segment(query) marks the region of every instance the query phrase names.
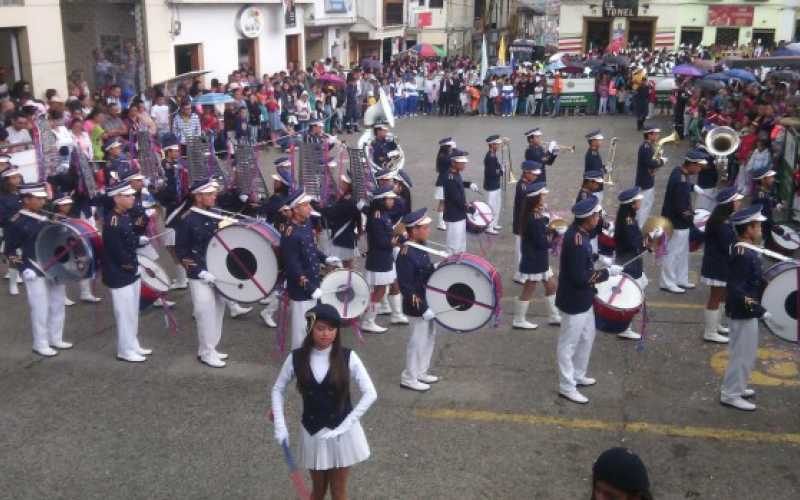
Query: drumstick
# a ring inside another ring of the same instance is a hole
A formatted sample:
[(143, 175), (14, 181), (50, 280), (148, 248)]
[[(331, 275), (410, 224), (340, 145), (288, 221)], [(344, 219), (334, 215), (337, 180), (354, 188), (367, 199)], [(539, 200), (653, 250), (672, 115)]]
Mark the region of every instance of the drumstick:
[(624, 263), (619, 266), (624, 267), (622, 268), (626, 267), (637, 260), (641, 259), (642, 257), (648, 253), (649, 253), (649, 250), (645, 250), (639, 254)]

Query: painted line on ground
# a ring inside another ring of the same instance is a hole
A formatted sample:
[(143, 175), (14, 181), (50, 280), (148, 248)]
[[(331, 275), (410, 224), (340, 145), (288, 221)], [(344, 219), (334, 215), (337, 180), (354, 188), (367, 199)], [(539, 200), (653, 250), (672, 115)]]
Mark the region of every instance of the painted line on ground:
[(662, 424), (647, 422), (620, 422), (591, 419), (581, 419), (529, 414), (520, 414), (473, 410), (437, 409), (416, 409), (416, 416), (420, 418), (440, 420), (465, 420), (479, 422), (502, 422), (542, 426), (562, 427), (569, 429), (652, 434), (658, 435), (699, 439), (712, 439), (728, 441), (800, 445), (800, 433), (777, 433), (743, 430)]

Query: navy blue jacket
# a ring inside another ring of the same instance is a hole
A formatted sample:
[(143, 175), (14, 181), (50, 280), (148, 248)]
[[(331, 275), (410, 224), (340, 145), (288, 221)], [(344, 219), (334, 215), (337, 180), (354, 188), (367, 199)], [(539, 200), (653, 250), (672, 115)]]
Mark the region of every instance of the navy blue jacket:
[(526, 191), (528, 183), (521, 178), (516, 185), (515, 193), (512, 216), (512, 230), (513, 234), (518, 235), (520, 234), (518, 222), (519, 212), (526, 197)]
[(693, 185), (689, 180), (688, 176), (684, 174), (680, 167), (675, 167), (671, 173), (667, 184), (662, 208), (661, 215), (669, 219), (672, 223), (675, 229), (688, 229), (693, 226), (693, 212), (691, 198), (691, 194), (693, 190)]
[(112, 209), (105, 216), (102, 235), (104, 248), (104, 255), (102, 261), (102, 281), (108, 288), (117, 289), (131, 284), (138, 279), (138, 259), (136, 251), (138, 247), (138, 236), (135, 231), (134, 225), (128, 213), (121, 214)]
[(430, 275), (435, 271), (428, 252), (404, 245), (397, 258), (396, 267), (398, 281), (403, 300), (403, 313), (408, 316), (421, 317), (428, 308), (426, 297), (426, 285)]
[(333, 244), (339, 247), (354, 249), (357, 243), (357, 235), (356, 231), (360, 224), (361, 218), (361, 213), (358, 209), (355, 201), (351, 195), (346, 195), (330, 205), (321, 208), (321, 212), (326, 222), (326, 226), (330, 229)]
[(283, 217), (280, 213), (280, 208), (285, 205), (286, 196), (282, 193), (273, 193), (260, 207), (257, 214), (262, 217), (271, 224), (276, 227), (283, 221)]
[(393, 208), (389, 210), (385, 209), (381, 209), (385, 214), (389, 216), (393, 226), (398, 224), (405, 215), (411, 211), (406, 201), (403, 197), (398, 196), (395, 200)]
[(567, 314), (578, 314), (588, 311), (592, 306), (593, 297), (595, 293), (594, 284), (607, 280), (609, 275), (606, 269), (595, 271), (594, 267), (589, 235), (574, 222), (565, 233), (560, 258), (560, 267), (556, 297), (556, 305), (563, 312)]
[[(350, 350), (343, 348), (341, 354), (344, 359), (343, 365), (346, 369), (346, 373), (342, 374), (347, 383), (345, 403), (341, 409), (337, 403), (337, 389), (331, 377), (331, 369), (327, 372), (322, 382), (317, 382), (313, 375), (309, 375), (308, 386), (301, 387), (301, 394), (303, 401), (303, 410), (301, 420), (303, 426), (308, 433), (313, 436), (323, 428), (334, 429), (341, 424), (352, 410), (352, 405), (349, 390), (349, 368)], [(311, 372), (310, 368), (300, 367), (299, 350), (293, 350), (292, 355), (293, 369), (295, 374), (302, 373), (306, 371)]]
[(451, 162), (449, 154), (437, 154), (436, 161), (436, 167), (437, 175), (436, 186), (443, 186), (443, 180), (446, 176), (451, 166)]
[(549, 244), (547, 236), (549, 218), (546, 214), (537, 212), (527, 216), (527, 220), (523, 232), (521, 240), (521, 257), (519, 267), (519, 272), (523, 274), (536, 274), (546, 272), (549, 268)]
[(387, 141), (378, 139), (374, 139), (372, 143), (372, 158), (373, 162), (382, 167), (387, 159), (389, 148)]
[(487, 151), (484, 160), (484, 175), (483, 188), (487, 191), (494, 191), (500, 189), (503, 176), (503, 169), (496, 155), (490, 151)]
[(764, 315), (765, 310), (759, 302), (763, 290), (764, 284), (761, 268), (760, 255), (754, 251), (736, 245), (732, 251), (732, 256), (730, 262), (730, 273), (727, 281), (726, 314), (730, 319), (744, 319), (759, 318)]
[(391, 271), (393, 267), (393, 223), (389, 215), (385, 211), (378, 209), (374, 209), (367, 219), (366, 230), (368, 247), (365, 266), (368, 271), (379, 272), (384, 272)]
[[(594, 170), (598, 170), (605, 173), (605, 170), (601, 155), (600, 155), (599, 151), (595, 151), (590, 148), (587, 151), (585, 155), (585, 164), (584, 173)], [(602, 192), (603, 190), (603, 186), (601, 183), (599, 191)]]
[(704, 166), (697, 175), (697, 185), (704, 189), (708, 189), (716, 187), (719, 179), (719, 175), (715, 163), (715, 156), (708, 152), (704, 144), (700, 143), (696, 147), (705, 152), (705, 157), (707, 161), (707, 165)]
[[(9, 262), (17, 268), (21, 274), (25, 269), (33, 269), (39, 277), (44, 276), (37, 267), (30, 263), (36, 259), (35, 243), (39, 233), (45, 226), (49, 222), (27, 215), (27, 211), (19, 211), (11, 217), (7, 226), (4, 230), (5, 239), (4, 252)], [(17, 250), (21, 250), (21, 257), (17, 255)]]
[(177, 225), (175, 250), (177, 258), (186, 269), (188, 277), (194, 279), (199, 279), (200, 272), (208, 270), (205, 259), (207, 247), (218, 227), (219, 220), (189, 209), (181, 217), (181, 221)]
[(6, 193), (4, 194), (0, 194), (0, 229), (4, 228), (8, 226), (12, 217), (22, 208), (22, 197), (17, 193)]
[(189, 186), (185, 186), (183, 182), (188, 182), (188, 175), (182, 174), (183, 168), (176, 162), (172, 162), (165, 159), (161, 161), (164, 172), (164, 177), (165, 183), (155, 194), (157, 201), (166, 209), (165, 218), (180, 206), (184, 198), (184, 194), (188, 189)]
[(542, 163), (541, 173), (537, 178), (537, 182), (546, 182), (546, 166), (552, 165), (557, 157), (557, 155), (548, 153), (542, 145), (534, 145), (527, 148), (525, 152), (525, 160), (536, 161)]
[(127, 213), (127, 215), (130, 219), (134, 232), (138, 235), (145, 235), (148, 223), (149, 223), (149, 217), (146, 210), (143, 206), (142, 193), (138, 192), (135, 196), (135, 201), (134, 205)]
[[(615, 260), (617, 264), (622, 264), (639, 254), (645, 249), (643, 236), (636, 220), (635, 216), (632, 212), (621, 223), (616, 225), (614, 234), (615, 246)], [(624, 267), (624, 272), (630, 275), (632, 278), (637, 279), (642, 276), (643, 268), (643, 260), (640, 258)]]
[(291, 224), (285, 229), (280, 245), (281, 259), (287, 282), (287, 290), (291, 300), (300, 301), (311, 300), (313, 292), (320, 286), (321, 279), (320, 274), (320, 264), (324, 262), (327, 256), (318, 249), (315, 243), (311, 222), (302, 225)]
[(727, 219), (719, 224), (706, 225), (705, 230), (704, 247), (704, 251), (701, 268), (701, 276), (720, 281), (727, 282), (730, 274), (729, 267), (732, 248), (737, 239), (734, 229)]
[(753, 194), (752, 205), (761, 205), (761, 214), (768, 219), (762, 222), (762, 236), (765, 242), (768, 243), (772, 241), (772, 231), (774, 224), (773, 215), (773, 211), (777, 204), (774, 193), (770, 191), (766, 191), (759, 186)]
[(663, 160), (657, 160), (653, 158), (654, 154), (654, 147), (646, 141), (640, 145), (637, 156), (637, 168), (635, 181), (635, 185), (639, 187), (643, 190), (654, 188), (655, 171), (663, 165)]
[(103, 168), (105, 177), (106, 186), (109, 187), (114, 185), (135, 172), (135, 170), (127, 157), (123, 153), (118, 158), (111, 160), (107, 160)]
[(443, 217), (446, 222), (457, 222), (466, 219), (467, 207), (465, 192), (464, 188), (470, 186), (470, 183), (463, 181), (459, 172), (449, 172), (443, 181), (444, 199), (444, 213)]

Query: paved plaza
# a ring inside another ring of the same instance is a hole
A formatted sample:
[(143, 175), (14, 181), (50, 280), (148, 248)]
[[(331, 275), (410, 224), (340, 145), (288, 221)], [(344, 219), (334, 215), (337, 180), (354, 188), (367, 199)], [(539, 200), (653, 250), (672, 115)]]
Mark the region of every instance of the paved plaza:
[[(353, 469), (349, 491), (351, 499), (589, 499), (592, 461), (605, 449), (619, 445), (633, 448), (647, 464), (656, 499), (800, 499), (800, 349), (761, 329), (760, 356), (753, 379), (758, 410), (748, 414), (720, 406), (718, 399), (726, 348), (702, 342), (702, 318), (707, 289), (701, 286), (680, 297), (658, 291), (658, 272), (651, 256), (646, 259), (648, 322), (643, 352), (635, 344), (598, 331), (589, 371), (599, 384), (584, 391), (591, 403), (581, 406), (557, 397), (556, 351), (557, 327), (547, 326), (541, 289), (528, 317), (541, 325), (536, 331), (511, 330), (511, 304), (521, 288), (512, 282), (514, 255), (509, 211), (504, 212), (502, 234), (490, 241), (469, 236), (468, 251), (488, 256), (503, 277), (504, 311), (501, 326), (463, 335), (440, 331), (432, 371), (443, 379), (424, 395), (399, 387), (407, 337), (406, 327), (392, 327), (387, 334), (367, 336), (363, 345), (347, 330), (345, 343), (357, 349), (375, 383), (379, 399), (362, 419), (373, 457)], [(165, 327), (162, 311), (150, 308), (141, 317), (140, 340), (155, 351), (146, 364), (133, 365), (116, 361), (113, 319), (108, 291), (99, 286), (100, 305), (78, 304), (68, 309), (65, 338), (76, 346), (49, 360), (32, 354), (29, 315), (24, 293), (11, 298), (3, 281), (0, 302), (0, 499), (293, 499), (294, 492), (269, 419), (269, 392), (285, 355), (275, 353), (275, 330), (266, 328), (255, 310), (245, 317), (225, 320), (220, 350), (231, 354), (227, 368), (216, 370), (196, 362), (196, 342), (189, 291), (172, 292), (179, 332), (173, 336)], [(413, 207), (433, 206), (434, 159), (439, 138), (451, 135), (472, 157), (463, 177), (481, 184), (486, 136), (495, 133), (510, 137), (516, 174), (525, 151), (524, 131), (540, 125), (546, 139), (577, 146), (576, 154), (564, 152), (548, 171), (550, 207), (556, 211), (569, 211), (582, 177), (586, 132), (601, 127), (606, 138), (619, 137), (614, 176), (616, 184), (606, 191), (605, 209), (616, 214), (616, 193), (632, 185), (636, 150), (642, 138), (630, 117), (569, 117), (556, 119), (420, 118), (398, 121), (395, 132), (406, 154), (406, 167), (414, 180)], [(688, 146), (665, 146), (669, 165), (658, 173), (655, 211), (660, 210), (665, 180)], [(291, 387), (287, 415), (291, 440), (299, 441), (299, 396)], [(691, 256), (692, 281), (699, 282), (700, 252)], [(432, 239), (444, 242), (444, 232), (433, 230)], [(504, 200), (514, 199), (511, 185)], [(68, 295), (77, 299), (77, 286)]]

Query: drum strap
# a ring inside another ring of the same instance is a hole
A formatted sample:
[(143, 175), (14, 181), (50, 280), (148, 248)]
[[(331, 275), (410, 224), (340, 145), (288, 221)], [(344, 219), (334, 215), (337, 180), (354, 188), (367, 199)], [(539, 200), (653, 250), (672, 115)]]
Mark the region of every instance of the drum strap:
[(353, 221), (351, 220), (347, 221), (343, 226), (336, 231), (332, 239), (332, 240), (338, 238), (347, 228), (351, 226)]

